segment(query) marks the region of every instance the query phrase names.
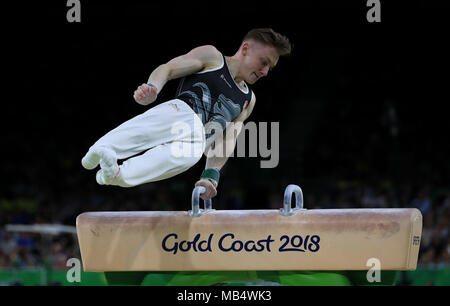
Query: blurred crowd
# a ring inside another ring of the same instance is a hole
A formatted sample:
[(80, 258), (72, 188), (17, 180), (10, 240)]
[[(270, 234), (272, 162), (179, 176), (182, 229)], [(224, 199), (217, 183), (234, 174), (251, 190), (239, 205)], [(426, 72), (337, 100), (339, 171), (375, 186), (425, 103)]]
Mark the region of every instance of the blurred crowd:
[[(80, 258), (76, 236), (69, 233), (62, 233), (55, 235), (6, 231), (4, 224), (62, 224), (74, 226), (77, 215), (85, 211), (109, 211), (172, 210), (189, 210), (190, 200), (186, 200), (186, 195), (190, 194), (190, 184), (176, 184), (182, 180), (175, 180), (175, 183), (146, 184), (132, 189), (123, 189), (115, 188), (109, 189), (94, 187), (72, 193), (68, 192), (59, 195), (58, 199), (50, 197), (49, 193), (41, 192), (36, 201), (26, 201), (10, 203), (10, 206), (22, 208), (1, 213), (0, 242), (0, 269), (47, 266), (56, 269), (67, 269), (66, 264), (67, 260), (72, 257)], [(304, 206), (309, 209), (352, 208), (418, 208), (423, 216), (423, 229), (419, 257), (419, 267), (448, 267), (450, 263), (450, 190), (427, 185), (417, 188), (412, 185), (392, 186), (385, 182), (373, 185), (354, 184), (341, 182), (324, 189), (320, 188), (316, 191), (302, 185), (304, 196)], [(214, 200), (214, 207), (218, 209), (248, 209), (249, 197), (248, 191), (239, 184), (228, 184), (224, 182), (222, 188), (228, 191), (218, 195)], [(269, 191), (260, 195), (266, 200), (257, 209), (277, 209), (282, 207), (282, 191), (276, 192)], [(3, 201), (3, 207), (8, 207), (7, 202)]]

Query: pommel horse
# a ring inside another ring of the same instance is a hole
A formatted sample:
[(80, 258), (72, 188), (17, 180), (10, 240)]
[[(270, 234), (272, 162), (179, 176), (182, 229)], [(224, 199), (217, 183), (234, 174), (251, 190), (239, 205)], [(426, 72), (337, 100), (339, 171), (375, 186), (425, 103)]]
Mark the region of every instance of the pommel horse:
[[(416, 270), (422, 229), (422, 216), (419, 210), (411, 208), (367, 209), (304, 209), (303, 204), (303, 193), (298, 185), (288, 185), (285, 190), (282, 209), (246, 210), (213, 210), (211, 200), (204, 202), (204, 209), (199, 208), (200, 196), (205, 187), (196, 187), (192, 193), (192, 209), (188, 211), (87, 212), (80, 214), (75, 221), (84, 271), (246, 271), (251, 270), (264, 271), (303, 270), (307, 271), (370, 270), (369, 260), (377, 260), (381, 270)], [(292, 195), (295, 195), (295, 207), (291, 207)]]

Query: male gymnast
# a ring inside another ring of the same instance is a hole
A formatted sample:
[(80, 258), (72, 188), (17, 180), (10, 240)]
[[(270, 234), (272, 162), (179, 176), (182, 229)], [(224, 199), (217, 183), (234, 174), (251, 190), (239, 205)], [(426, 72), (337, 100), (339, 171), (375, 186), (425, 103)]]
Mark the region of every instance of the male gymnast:
[[(216, 196), (221, 169), (233, 151), (243, 123), (251, 114), (256, 102), (255, 95), (247, 84), (252, 84), (268, 74), (277, 64), (279, 57), (290, 54), (291, 46), (288, 38), (269, 28), (251, 29), (245, 36), (237, 52), (232, 56), (225, 56), (212, 45), (200, 46), (157, 67), (150, 75), (148, 81), (137, 88), (133, 96), (136, 102), (142, 105), (148, 105), (155, 101), (166, 83), (170, 80), (181, 78), (175, 98), (160, 104), (125, 122), (109, 132), (92, 145), (82, 160), (83, 167), (89, 170), (101, 165), (95, 180), (102, 185), (114, 185), (124, 187), (131, 187), (146, 183), (170, 178), (187, 170), (197, 163), (205, 152), (207, 157), (205, 170), (194, 186), (204, 186), (207, 191), (200, 196), (205, 200)], [(224, 155), (207, 153), (220, 143), (225, 144), (226, 150)], [(226, 129), (232, 122), (237, 129), (237, 133), (226, 133)], [(119, 159), (124, 160), (122, 164), (117, 164)]]

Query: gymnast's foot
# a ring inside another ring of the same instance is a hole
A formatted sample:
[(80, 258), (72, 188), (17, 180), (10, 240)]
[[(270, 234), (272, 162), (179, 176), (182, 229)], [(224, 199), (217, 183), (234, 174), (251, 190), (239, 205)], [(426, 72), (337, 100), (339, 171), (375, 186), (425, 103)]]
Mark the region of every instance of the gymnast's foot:
[(120, 169), (117, 163), (117, 158), (115, 152), (109, 149), (102, 150), (102, 156), (99, 163), (101, 168), (97, 173), (96, 176), (97, 183), (101, 185), (110, 184), (112, 183), (114, 179), (119, 175)]
[(88, 170), (91, 170), (97, 167), (98, 164), (101, 163), (101, 160), (104, 160), (106, 165), (112, 165), (117, 162), (116, 161), (116, 155), (114, 151), (106, 147), (102, 146), (99, 147), (91, 148), (84, 157), (83, 157), (81, 162), (83, 167)]
[(114, 166), (107, 169), (100, 169), (96, 174), (96, 180), (99, 185), (110, 185), (118, 176), (120, 172), (120, 168), (116, 165), (114, 168)]

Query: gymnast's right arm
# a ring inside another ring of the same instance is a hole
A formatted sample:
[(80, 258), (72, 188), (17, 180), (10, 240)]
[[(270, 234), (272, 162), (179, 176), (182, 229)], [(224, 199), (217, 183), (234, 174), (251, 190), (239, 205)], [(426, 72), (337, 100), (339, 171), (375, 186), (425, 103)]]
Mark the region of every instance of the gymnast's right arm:
[(221, 61), (221, 54), (213, 45), (206, 45), (195, 48), (186, 54), (174, 58), (168, 62), (157, 67), (151, 74), (148, 80), (147, 84), (143, 84), (137, 88), (133, 96), (136, 102), (142, 105), (147, 105), (155, 101), (159, 93), (167, 82), (167, 81), (195, 73), (209, 67), (218, 65)]

